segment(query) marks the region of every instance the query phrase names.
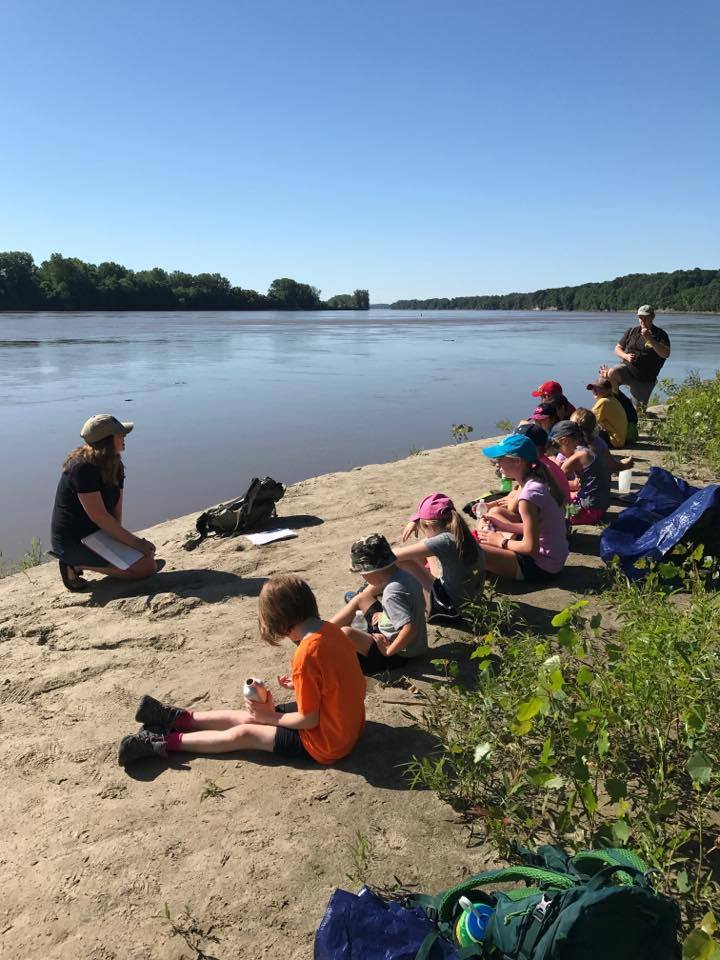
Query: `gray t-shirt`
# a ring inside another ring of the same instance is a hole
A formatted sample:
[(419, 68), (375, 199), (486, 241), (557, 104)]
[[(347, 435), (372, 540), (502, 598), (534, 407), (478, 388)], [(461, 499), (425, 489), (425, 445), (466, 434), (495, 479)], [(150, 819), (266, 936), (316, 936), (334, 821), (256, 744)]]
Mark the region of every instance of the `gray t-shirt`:
[(475, 556), (469, 564), (463, 563), (454, 538), (450, 532), (444, 532), (425, 540), (425, 545), (440, 562), (442, 569), (440, 580), (457, 611), (479, 591), (483, 588), (485, 573), (485, 563), (483, 551), (477, 548)]
[(427, 652), (427, 632), (425, 618), (425, 602), (422, 587), (418, 580), (408, 572), (398, 569), (384, 589), (381, 600), (384, 613), (389, 623), (379, 623), (383, 633), (391, 636), (397, 634), (402, 627), (411, 622), (416, 625), (415, 637), (405, 649), (399, 652), (399, 656), (410, 657), (420, 656)]

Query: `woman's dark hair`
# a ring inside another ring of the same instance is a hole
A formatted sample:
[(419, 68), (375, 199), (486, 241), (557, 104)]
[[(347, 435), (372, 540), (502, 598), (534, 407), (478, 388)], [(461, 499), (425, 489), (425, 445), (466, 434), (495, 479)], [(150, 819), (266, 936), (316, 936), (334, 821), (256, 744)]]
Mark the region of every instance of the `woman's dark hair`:
[(312, 618), (319, 619), (317, 601), (309, 585), (299, 577), (292, 575), (278, 575), (270, 578), (264, 585), (260, 593), (258, 606), (259, 638), (263, 641), (274, 646), (279, 644), (292, 628)]
[(104, 485), (115, 485), (119, 483), (122, 461), (120, 455), (115, 451), (114, 436), (112, 435), (104, 439), (91, 444), (86, 443), (72, 450), (63, 463), (63, 472), (68, 472), (71, 467), (79, 462), (90, 463), (99, 469)]

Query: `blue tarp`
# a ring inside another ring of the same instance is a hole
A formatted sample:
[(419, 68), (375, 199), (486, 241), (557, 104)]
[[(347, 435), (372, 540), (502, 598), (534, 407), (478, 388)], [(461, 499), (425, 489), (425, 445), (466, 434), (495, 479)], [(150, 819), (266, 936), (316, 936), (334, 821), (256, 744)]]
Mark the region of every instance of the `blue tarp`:
[(635, 562), (642, 558), (659, 560), (684, 538), (706, 511), (720, 508), (720, 484), (713, 484), (703, 488), (697, 488), (660, 467), (651, 467), (646, 484), (638, 493), (632, 506), (626, 509), (603, 531), (600, 541), (600, 557), (608, 564), (614, 556), (618, 556), (623, 570), (630, 577), (642, 577), (642, 570), (633, 569)]
[[(424, 940), (435, 928), (421, 908), (407, 909), (396, 903), (384, 901), (364, 886), (358, 895), (338, 889), (332, 894), (324, 917), (316, 933), (314, 949), (314, 960), (413, 960)], [(452, 944), (440, 938), (432, 945), (431, 960), (453, 960), (457, 955)]]

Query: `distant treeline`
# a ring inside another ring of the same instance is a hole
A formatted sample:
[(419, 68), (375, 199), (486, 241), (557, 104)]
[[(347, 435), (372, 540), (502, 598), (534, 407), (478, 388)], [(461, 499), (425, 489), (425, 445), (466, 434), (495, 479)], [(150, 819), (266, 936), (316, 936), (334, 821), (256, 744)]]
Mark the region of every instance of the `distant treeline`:
[(273, 281), (266, 295), (231, 285), (228, 279), (217, 273), (192, 274), (156, 268), (134, 271), (114, 262), (104, 262), (97, 265), (56, 253), (37, 267), (31, 254), (23, 252), (0, 252), (0, 310), (23, 309), (66, 310), (264, 310), (369, 309), (369, 290), (356, 290), (351, 294), (339, 294), (322, 302), (319, 288), (283, 277)]
[(659, 309), (683, 311), (720, 312), (720, 270), (705, 270), (697, 268), (690, 270), (680, 270), (670, 273), (632, 274), (603, 282), (540, 290), (530, 293), (443, 298), (399, 300), (390, 305), (395, 309), (446, 309), (521, 310), (554, 309), (566, 311), (610, 311), (635, 310), (641, 304), (648, 303)]

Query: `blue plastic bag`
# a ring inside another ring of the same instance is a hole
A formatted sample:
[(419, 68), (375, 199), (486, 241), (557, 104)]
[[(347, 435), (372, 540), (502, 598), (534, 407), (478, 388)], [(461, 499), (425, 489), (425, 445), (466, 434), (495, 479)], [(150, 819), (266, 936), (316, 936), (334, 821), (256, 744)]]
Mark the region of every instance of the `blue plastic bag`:
[[(407, 909), (394, 902), (386, 902), (364, 886), (358, 895), (339, 889), (333, 893), (315, 937), (314, 960), (414, 960), (418, 951), (428, 936), (436, 929), (421, 908)], [(457, 955), (452, 944), (440, 937), (434, 942), (430, 956), (434, 960), (455, 960)]]
[(633, 505), (622, 512), (603, 532), (600, 539), (600, 557), (609, 564), (614, 556), (618, 556), (623, 570), (628, 577), (636, 579), (643, 576), (643, 571), (635, 569), (634, 565), (640, 558), (658, 561), (681, 541), (707, 510), (720, 507), (720, 484), (714, 484), (698, 489), (661, 467), (651, 467), (646, 484), (639, 492)]

